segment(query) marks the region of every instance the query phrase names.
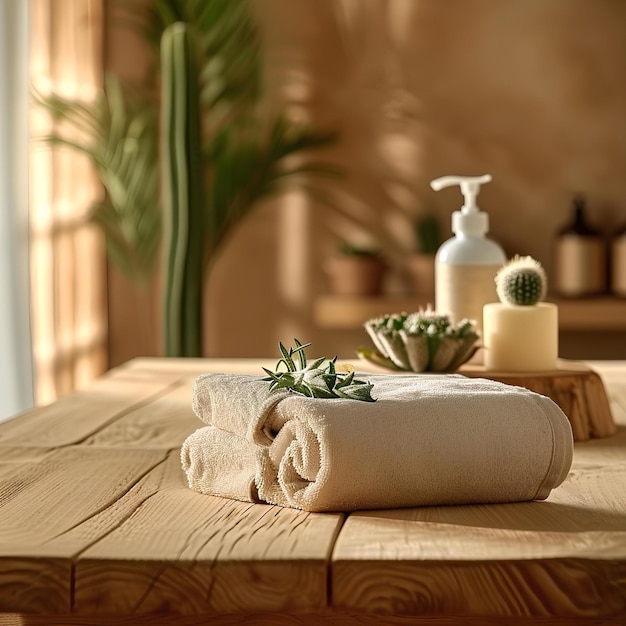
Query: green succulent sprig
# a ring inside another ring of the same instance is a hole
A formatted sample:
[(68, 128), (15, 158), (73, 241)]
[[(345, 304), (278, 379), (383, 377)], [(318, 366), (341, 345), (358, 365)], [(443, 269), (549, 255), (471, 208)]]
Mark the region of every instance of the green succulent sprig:
[[(322, 366), (327, 359), (324, 357), (308, 362), (304, 350), (312, 344), (303, 344), (294, 338), (295, 348), (291, 347), (287, 350), (283, 344), (279, 343), (280, 350), (282, 357), (277, 363), (275, 372), (263, 367), (268, 376), (262, 380), (270, 382), (270, 392), (283, 389), (309, 397), (316, 398), (343, 398), (369, 402), (376, 401), (370, 394), (374, 384), (355, 378), (354, 371), (348, 372), (337, 372), (335, 364), (338, 357), (328, 360), (327, 366)], [(279, 371), (282, 366), (286, 367), (286, 371)]]

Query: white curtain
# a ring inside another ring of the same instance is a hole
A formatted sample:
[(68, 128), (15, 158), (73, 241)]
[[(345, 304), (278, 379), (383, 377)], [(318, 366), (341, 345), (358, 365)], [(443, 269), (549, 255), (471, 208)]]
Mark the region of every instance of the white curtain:
[[(104, 193), (94, 170), (86, 158), (71, 149), (52, 148), (39, 140), (57, 128), (57, 124), (42, 107), (32, 106), (30, 114), (30, 177), (29, 196), (30, 218), (30, 259), (32, 335), (35, 382), (35, 402), (39, 405), (46, 404), (87, 384), (107, 368), (106, 268), (103, 236), (99, 228), (86, 218), (92, 205)], [(29, 76), (31, 86), (43, 95), (54, 94), (85, 103), (92, 101), (102, 83), (103, 35), (103, 0), (29, 0)], [(69, 129), (62, 134), (72, 137)]]
[(29, 236), (28, 213), (28, 131), (27, 120), (29, 93), (27, 59), (28, 37), (28, 3), (23, 0), (0, 0), (0, 391), (0, 421), (33, 405), (33, 383), (30, 333), (28, 247)]

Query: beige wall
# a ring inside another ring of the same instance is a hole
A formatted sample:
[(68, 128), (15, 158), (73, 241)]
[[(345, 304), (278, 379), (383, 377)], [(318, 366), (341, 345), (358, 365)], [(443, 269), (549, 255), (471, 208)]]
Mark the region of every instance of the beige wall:
[[(333, 188), (335, 210), (290, 195), (259, 207), (234, 235), (213, 269), (207, 291), (207, 354), (237, 356), (275, 354), (277, 341), (289, 342), (294, 337), (314, 343), (316, 354), (350, 356), (355, 346), (367, 342), (360, 329), (350, 333), (320, 331), (313, 323), (312, 303), (326, 288), (322, 260), (333, 251), (337, 237), (375, 233), (396, 269), (387, 287), (395, 292), (407, 288), (401, 269), (403, 254), (413, 246), (411, 219), (422, 212), (435, 212), (448, 237), (450, 213), (462, 204), (458, 190), (431, 191), (427, 182), (441, 174), (492, 174), (495, 181), (484, 188), (479, 205), (491, 215), (491, 235), (510, 253), (532, 254), (552, 271), (551, 246), (555, 230), (567, 220), (572, 192), (587, 194), (591, 220), (607, 232), (626, 219), (626, 3), (618, 0), (301, 0), (255, 0), (266, 35), (272, 94), (285, 100), (292, 115), (341, 131), (341, 140), (326, 156), (346, 168), (346, 177)], [(608, 339), (608, 351), (626, 358), (626, 340), (623, 334)]]

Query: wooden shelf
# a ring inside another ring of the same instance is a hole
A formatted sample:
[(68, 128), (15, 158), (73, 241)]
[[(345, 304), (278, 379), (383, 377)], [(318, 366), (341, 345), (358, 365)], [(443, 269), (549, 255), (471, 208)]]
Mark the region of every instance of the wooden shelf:
[[(367, 319), (388, 313), (419, 310), (420, 307), (426, 307), (428, 303), (434, 303), (434, 295), (360, 297), (327, 295), (317, 297), (314, 308), (314, 318), (319, 328), (332, 329), (358, 329)], [(626, 331), (626, 299), (605, 296), (596, 298), (570, 299), (547, 298), (548, 301), (557, 303), (559, 310), (559, 326), (561, 331)]]

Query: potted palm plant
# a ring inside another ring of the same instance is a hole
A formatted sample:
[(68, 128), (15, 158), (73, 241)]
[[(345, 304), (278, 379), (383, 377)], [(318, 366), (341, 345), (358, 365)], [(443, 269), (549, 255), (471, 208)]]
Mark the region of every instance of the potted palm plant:
[(326, 260), (325, 269), (328, 278), (330, 291), (335, 295), (364, 296), (381, 295), (383, 282), (386, 269), (386, 263), (379, 249), (375, 247), (359, 245), (344, 241), (339, 246), (338, 253)]
[[(151, 89), (133, 94), (113, 76), (107, 78), (103, 93), (91, 106), (52, 96), (37, 98), (53, 115), (79, 129), (82, 139), (71, 139), (59, 132), (44, 139), (54, 144), (64, 144), (83, 152), (92, 160), (107, 193), (103, 202), (93, 207), (92, 216), (104, 229), (111, 257), (134, 278), (149, 275), (158, 264), (157, 250), (162, 247), (164, 348), (166, 356), (200, 356), (203, 339), (202, 289), (208, 272), (226, 239), (259, 200), (291, 183), (310, 183), (311, 177), (337, 174), (335, 169), (312, 159), (309, 153), (334, 141), (334, 133), (321, 133), (310, 127), (291, 123), (281, 112), (268, 113), (262, 109), (262, 47), (257, 26), (248, 0), (159, 0), (142, 15), (141, 30), (159, 53), (158, 98)], [(136, 19), (137, 6), (129, 6), (128, 19)]]

